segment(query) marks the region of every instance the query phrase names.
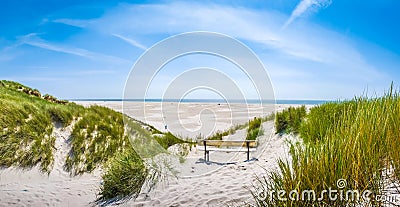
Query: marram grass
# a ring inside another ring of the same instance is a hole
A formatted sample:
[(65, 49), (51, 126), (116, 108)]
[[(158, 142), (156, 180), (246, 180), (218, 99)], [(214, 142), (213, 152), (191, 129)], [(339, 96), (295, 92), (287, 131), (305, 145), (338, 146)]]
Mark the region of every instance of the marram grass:
[(262, 123), (262, 119), (261, 118), (257, 118), (255, 117), (254, 119), (249, 121), (248, 123), (248, 127), (247, 131), (246, 140), (256, 140), (258, 136), (259, 136), (263, 135)]
[[(390, 168), (394, 169), (394, 180), (399, 182), (400, 162), (400, 101), (399, 94), (391, 89), (388, 93), (380, 98), (371, 98), (361, 97), (348, 101), (327, 103), (313, 108), (306, 117), (300, 128), (301, 142), (291, 144), (291, 160), (279, 160), (279, 167), (277, 171), (269, 172), (268, 176), (259, 180), (258, 190), (253, 192), (259, 206), (353, 206), (357, 204), (363, 206), (368, 205), (381, 206), (385, 203), (376, 200), (377, 196), (382, 195), (385, 188), (382, 175)], [(361, 193), (367, 190), (372, 191), (367, 200), (358, 199), (341, 199), (333, 200), (325, 196), (321, 201), (313, 200), (297, 200), (293, 201), (289, 199), (285, 201), (274, 196), (261, 197), (256, 195), (262, 188), (264, 192), (278, 191), (282, 190), (288, 193), (293, 190), (299, 193), (309, 190), (315, 191), (320, 196), (322, 191), (330, 188), (338, 190), (337, 183), (341, 178), (347, 181), (346, 187), (341, 189), (345, 192), (349, 190), (357, 190)]]
[(104, 203), (109, 199), (113, 198), (115, 200), (121, 199), (129, 195), (134, 197), (137, 196), (148, 175), (148, 169), (144, 166), (143, 162), (139, 156), (132, 150), (126, 150), (125, 152), (119, 153), (110, 160), (106, 165), (106, 171), (103, 176), (103, 184), (101, 188), (100, 195), (98, 199), (99, 204)]
[(303, 120), (306, 115), (306, 109), (304, 105), (300, 107), (290, 107), (286, 109), (285, 109), (281, 112), (277, 113), (275, 119), (275, 125), (276, 133), (292, 133), (296, 134), (299, 132), (302, 120)]
[[(270, 121), (275, 119), (275, 114), (272, 114), (261, 118), (260, 117), (256, 117), (243, 124), (239, 124), (235, 125), (228, 129), (222, 132), (218, 131), (212, 135), (207, 138), (209, 140), (222, 140), (222, 137), (230, 135), (235, 134), (237, 130), (241, 130), (247, 128), (246, 140), (256, 140), (258, 136), (262, 136), (264, 132), (262, 128), (262, 123), (266, 121)], [(200, 134), (200, 139), (202, 139), (202, 137)]]
[[(39, 91), (12, 81), (0, 81), (0, 167), (8, 167), (13, 166), (29, 168), (39, 165), (41, 170), (46, 173), (50, 173), (54, 162), (55, 139), (52, 135), (55, 125), (66, 127), (74, 123), (72, 134), (68, 141), (71, 147), (65, 162), (65, 169), (74, 175), (90, 172), (99, 167), (104, 167), (103, 184), (100, 190), (99, 203), (114, 198), (121, 198), (127, 196), (136, 196), (145, 180), (148, 170), (132, 147), (124, 129), (124, 118), (122, 114), (105, 107), (93, 106), (86, 108), (77, 104), (59, 100), (51, 96), (42, 96)], [(126, 119), (135, 130), (136, 135), (152, 136), (152, 134), (163, 134), (164, 139), (160, 138), (156, 140), (165, 148), (178, 143), (186, 142), (169, 133), (163, 133), (151, 126), (133, 119)]]

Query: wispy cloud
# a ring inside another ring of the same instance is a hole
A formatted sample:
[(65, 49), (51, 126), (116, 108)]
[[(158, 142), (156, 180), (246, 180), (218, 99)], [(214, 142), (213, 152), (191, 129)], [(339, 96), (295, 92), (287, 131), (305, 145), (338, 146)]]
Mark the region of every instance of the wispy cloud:
[(38, 37), (37, 34), (31, 33), (33, 34), (28, 34), (24, 36), (20, 37), (20, 41), (19, 44), (24, 44), (52, 51), (69, 54), (78, 56), (95, 60), (104, 61), (114, 62), (117, 63), (130, 62), (130, 61), (117, 57), (103, 54), (90, 51), (85, 49), (74, 47), (59, 45), (50, 43)]
[[(82, 29), (66, 42), (51, 42), (39, 38), (40, 34), (30, 34), (20, 40), (25, 44), (57, 52), (69, 54), (99, 61), (90, 61), (90, 67), (93, 71), (84, 71), (89, 68), (84, 64), (76, 65), (83, 71), (80, 75), (104, 74), (113, 73), (109, 71), (96, 70), (101, 67), (105, 70), (116, 68), (114, 64), (104, 65), (103, 61), (124, 61), (117, 57), (104, 54), (100, 51), (108, 51), (105, 53), (122, 57), (129, 58), (131, 54), (135, 55), (149, 48), (142, 42), (155, 43), (168, 36), (190, 31), (209, 31), (223, 33), (239, 39), (251, 47), (265, 64), (276, 84), (278, 91), (284, 91), (288, 98), (336, 97), (337, 94), (347, 93), (350, 97), (357, 93), (355, 88), (362, 90), (367, 86), (379, 85), (388, 80), (385, 70), (380, 69), (379, 65), (372, 62), (364, 50), (357, 48), (358, 44), (348, 36), (312, 23), (309, 19), (300, 24), (292, 24), (297, 19), (331, 5), (332, 0), (301, 0), (289, 16), (275, 11), (210, 3), (176, 2), (170, 2), (163, 4), (123, 4), (108, 10), (100, 18), (87, 20), (81, 19), (58, 19), (51, 21), (82, 28)], [(294, 97), (293, 88), (303, 92)], [(95, 44), (81, 44), (89, 39)], [(85, 49), (74, 47), (78, 45), (86, 45)], [(124, 70), (121, 66), (116, 73)], [(126, 47), (127, 43), (134, 47)]]
[[(264, 10), (260, 10), (216, 4), (203, 4), (183, 2), (177, 2), (162, 4), (123, 4), (107, 12), (101, 18), (89, 20), (81, 20), (65, 19), (57, 22), (80, 26), (84, 26), (91, 31), (96, 31), (100, 34), (108, 34), (121, 39), (138, 48), (143, 49), (148, 48), (136, 40), (127, 37), (139, 37), (151, 35), (171, 35), (183, 32), (204, 30), (223, 33), (249, 42), (256, 43), (257, 47), (265, 48), (274, 55), (284, 56), (280, 63), (281, 67), (285, 66), (287, 61), (297, 61), (301, 65), (305, 65), (304, 69), (296, 68), (300, 70), (307, 70), (306, 64), (321, 70), (329, 70), (334, 69), (338, 73), (349, 73), (349, 68), (360, 79), (369, 79), (369, 74), (374, 74), (374, 77), (381, 77), (381, 73), (374, 66), (370, 65), (347, 37), (338, 33), (307, 22), (295, 27), (288, 27), (282, 32), (282, 25), (288, 25), (297, 18), (310, 12), (314, 12), (329, 6), (333, 2), (330, 0), (301, 0), (289, 17), (281, 13)], [(266, 61), (276, 61), (267, 57)], [(129, 18), (129, 24), (125, 23)]]
[(147, 50), (147, 47), (136, 41), (132, 39), (125, 37), (121, 35), (117, 34), (113, 33), (115, 34), (111, 34), (114, 36), (125, 41), (134, 46), (138, 48), (143, 50)]
[(282, 28), (284, 29), (296, 19), (312, 9), (313, 8), (315, 13), (319, 9), (328, 7), (332, 2), (332, 0), (301, 0), (301, 1), (296, 7), (289, 18), (285, 23)]
[(56, 19), (51, 22), (66, 24), (67, 25), (68, 25), (76, 27), (84, 28), (88, 26), (92, 21), (93, 20), (87, 20), (73, 19), (63, 18), (61, 19)]
[[(95, 21), (90, 26), (91, 29), (100, 31), (102, 34), (109, 32), (115, 36), (130, 41), (126, 38), (116, 34), (122, 33), (131, 36), (137, 36), (153, 34), (175, 34), (183, 32), (198, 30), (220, 32), (244, 40), (250, 41), (274, 51), (274, 53), (280, 53), (289, 57), (304, 61), (308, 61), (337, 66), (337, 68), (369, 68), (356, 48), (352, 47), (351, 41), (344, 36), (336, 32), (324, 29), (316, 25), (304, 24), (300, 27), (289, 28), (284, 32), (280, 31), (281, 26), (287, 18), (287, 16), (273, 12), (263, 11), (212, 4), (208, 5), (204, 5), (193, 3), (170, 3), (168, 4), (124, 5), (116, 8)], [(317, 7), (319, 8), (330, 5), (330, 1), (324, 0), (302, 0), (293, 13), (292, 18), (297, 17), (306, 11), (310, 7)], [(131, 19), (129, 24), (121, 24), (127, 19)], [(130, 42), (136, 46), (137, 41)], [(142, 19), (146, 19), (145, 23)]]

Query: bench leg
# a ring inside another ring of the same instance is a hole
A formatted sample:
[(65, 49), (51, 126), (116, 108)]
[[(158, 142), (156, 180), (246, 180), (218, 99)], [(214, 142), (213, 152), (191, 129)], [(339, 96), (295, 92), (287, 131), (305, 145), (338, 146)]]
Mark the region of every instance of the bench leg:
[(246, 142), (247, 148), (247, 161), (249, 161), (249, 156), (250, 158), (249, 153), (250, 155), (249, 146), (249, 142)]
[(206, 160), (208, 163), (209, 159), (209, 151), (207, 151), (206, 155), (207, 153), (207, 159)]
[(207, 151), (206, 142), (204, 139), (203, 143), (204, 147), (204, 152), (205, 150), (204, 155), (204, 160), (207, 161)]

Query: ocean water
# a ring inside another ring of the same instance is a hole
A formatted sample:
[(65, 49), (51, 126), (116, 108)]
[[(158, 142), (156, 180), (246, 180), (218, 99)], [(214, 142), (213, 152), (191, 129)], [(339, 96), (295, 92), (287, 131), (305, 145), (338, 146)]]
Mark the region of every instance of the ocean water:
[[(257, 104), (262, 102), (259, 100), (252, 99), (248, 100), (230, 100), (228, 101), (220, 99), (70, 99), (70, 101), (99, 101), (103, 102), (112, 101), (117, 101), (138, 102), (174, 102), (195, 103), (227, 103), (225, 102), (234, 103), (240, 103)], [(275, 100), (276, 105), (277, 104), (288, 104), (309, 105), (317, 105), (325, 103), (331, 101), (325, 100)], [(264, 100), (263, 103), (274, 103), (274, 101), (268, 100)]]

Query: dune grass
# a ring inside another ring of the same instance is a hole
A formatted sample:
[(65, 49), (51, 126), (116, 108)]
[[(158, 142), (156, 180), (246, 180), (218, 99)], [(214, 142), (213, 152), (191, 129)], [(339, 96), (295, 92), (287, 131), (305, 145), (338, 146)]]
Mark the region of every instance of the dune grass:
[(222, 131), (218, 131), (214, 133), (214, 134), (207, 138), (209, 140), (222, 140), (222, 137), (230, 135), (230, 134), (235, 132), (231, 131), (228, 129), (229, 130)]
[(237, 130), (241, 130), (247, 128), (247, 132), (246, 137), (247, 140), (256, 140), (257, 136), (262, 136), (264, 132), (261, 125), (264, 122), (274, 120), (275, 114), (273, 114), (263, 117), (254, 117), (254, 119), (250, 120), (247, 122), (243, 124), (237, 124), (228, 129), (224, 131), (218, 131), (214, 133), (214, 134), (206, 138), (209, 140), (222, 140), (222, 137), (234, 134)]
[[(228, 129), (224, 131), (218, 131), (216, 132), (212, 135), (206, 138), (209, 140), (222, 140), (222, 137), (227, 136), (233, 134), (238, 130), (245, 129), (248, 125), (248, 123), (244, 123), (246, 124), (239, 124), (235, 125)], [(199, 137), (201, 137), (200, 135)]]
[[(345, 191), (351, 190), (358, 190), (360, 194), (366, 190), (370, 191), (369, 200), (355, 199), (340, 199), (332, 200), (326, 194), (321, 201), (315, 200), (282, 200), (267, 193), (262, 199), (253, 192), (259, 206), (339, 206), (359, 204), (363, 205), (383, 206), (382, 202), (375, 200), (377, 195), (382, 195), (384, 187), (382, 174), (390, 168), (394, 168), (394, 180), (399, 180), (400, 146), (400, 101), (399, 94), (391, 89), (387, 94), (380, 98), (371, 98), (361, 97), (348, 101), (328, 103), (312, 108), (305, 121), (301, 124), (300, 131), (302, 143), (292, 143), (290, 152), (291, 160), (279, 160), (279, 167), (277, 171), (269, 172), (268, 176), (259, 180), (261, 191), (268, 192), (283, 190), (287, 198), (290, 191), (294, 190), (300, 194), (306, 190), (313, 190), (319, 198), (323, 190), (333, 189)], [(338, 188), (337, 181), (343, 178), (347, 183), (344, 188)]]
[(0, 90), (0, 130), (0, 166), (9, 167), (13, 165), (25, 168), (30, 168), (40, 163), (40, 169), (44, 172), (50, 173), (53, 163), (53, 155), (52, 151), (55, 142), (55, 138), (51, 136), (53, 130), (53, 126), (49, 110), (49, 105), (53, 105), (35, 96), (32, 96), (19, 91), (23, 88), (20, 84), (8, 81), (1, 81)]
[(116, 153), (121, 152), (126, 148), (130, 147), (129, 139), (124, 134), (124, 126), (122, 114), (105, 107), (97, 106), (92, 106), (86, 109), (82, 117), (74, 126), (71, 136), (71, 149), (66, 159), (66, 166), (67, 170), (74, 174), (80, 174), (86, 172), (91, 172), (114, 155)]
[(260, 118), (256, 118), (256, 116), (253, 120), (249, 121), (248, 126), (246, 138), (246, 140), (256, 140), (258, 136), (264, 135), (263, 134), (263, 132), (261, 124), (262, 124), (262, 119)]
[(145, 180), (148, 175), (148, 169), (144, 165), (142, 159), (132, 150), (130, 149), (123, 152), (119, 153), (111, 159), (107, 163), (105, 167), (106, 171), (102, 177), (103, 179), (103, 184), (100, 191), (98, 202), (101, 203), (111, 199), (115, 200), (122, 199), (127, 196), (136, 197), (140, 191), (143, 184)]
[(163, 135), (165, 136), (155, 136), (156, 141), (165, 149), (168, 149), (168, 147), (173, 146), (171, 145), (186, 143), (191, 143), (187, 141), (185, 141), (182, 139), (178, 138), (170, 132), (168, 132)]
[(285, 108), (282, 112), (278, 112), (276, 115), (275, 125), (276, 133), (295, 133), (293, 134), (299, 133), (300, 128), (302, 120), (303, 120), (306, 115), (306, 109), (304, 105), (300, 107), (290, 107), (286, 109)]
[(148, 172), (142, 161), (133, 149), (124, 128), (124, 121), (128, 121), (133, 136), (151, 136), (155, 134), (163, 135), (155, 140), (165, 148), (174, 144), (186, 142), (169, 133), (163, 133), (152, 126), (130, 118), (125, 120), (122, 114), (105, 107), (97, 106), (86, 107), (65, 101), (61, 101), (50, 95), (42, 96), (39, 91), (12, 81), (0, 81), (0, 166), (5, 167), (15, 166), (29, 168), (39, 165), (43, 172), (50, 173), (54, 162), (55, 139), (52, 135), (55, 125), (61, 124), (62, 128), (74, 123), (72, 133), (69, 142), (71, 149), (65, 161), (65, 169), (74, 175), (91, 172), (98, 167), (103, 167), (105, 171), (102, 177), (104, 181), (99, 193), (101, 202), (114, 198), (121, 198), (127, 196), (135, 196), (139, 192)]

